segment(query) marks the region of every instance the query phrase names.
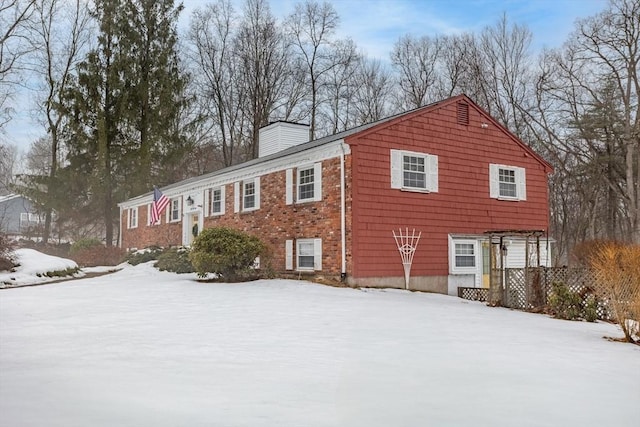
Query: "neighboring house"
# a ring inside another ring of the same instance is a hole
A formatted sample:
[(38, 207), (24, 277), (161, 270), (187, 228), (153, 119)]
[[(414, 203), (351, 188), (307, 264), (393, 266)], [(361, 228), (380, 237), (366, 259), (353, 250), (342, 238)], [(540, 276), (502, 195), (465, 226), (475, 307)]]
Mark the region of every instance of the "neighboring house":
[[(401, 228), (422, 233), (413, 261), (409, 289), (455, 294), (458, 286), (488, 286), (487, 277), (491, 249), (498, 241), (501, 247), (499, 262), (506, 266), (523, 267), (525, 258), (539, 257), (541, 263), (547, 263), (550, 255), (545, 242), (549, 223), (548, 176), (553, 168), (531, 149), (500, 125), (466, 96), (461, 95), (443, 101), (330, 136), (308, 142), (308, 126), (283, 122), (273, 123), (260, 130), (259, 158), (244, 163), (170, 185), (160, 189), (172, 200), (158, 224), (149, 225), (152, 192), (120, 203), (121, 246), (129, 250), (154, 245), (189, 245), (193, 240), (192, 230), (194, 223), (201, 229), (217, 226), (234, 227), (258, 236), (272, 249), (273, 268), (280, 273), (315, 274), (341, 278), (351, 285), (405, 288), (404, 271), (393, 233)], [(541, 235), (544, 243), (533, 250), (525, 243), (530, 237), (539, 242)]]
[(43, 220), (37, 211), (34, 204), (28, 199), (20, 195), (14, 194), (8, 194), (10, 195), (0, 196), (0, 231), (10, 237), (27, 236), (34, 234)]

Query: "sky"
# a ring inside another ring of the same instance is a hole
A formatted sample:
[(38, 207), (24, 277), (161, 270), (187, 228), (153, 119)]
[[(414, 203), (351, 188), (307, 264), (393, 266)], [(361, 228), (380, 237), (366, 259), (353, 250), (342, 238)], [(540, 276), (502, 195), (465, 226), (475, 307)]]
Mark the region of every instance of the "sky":
[[(341, 21), (338, 37), (351, 37), (368, 57), (387, 60), (393, 45), (400, 36), (408, 34), (419, 36), (451, 35), (466, 32), (479, 32), (482, 28), (495, 24), (505, 13), (510, 22), (528, 26), (533, 35), (532, 48), (535, 53), (545, 47), (550, 48), (560, 47), (573, 29), (576, 20), (592, 16), (606, 8), (607, 2), (602, 0), (459, 0), (453, 3), (449, 0), (332, 0)], [(15, 105), (16, 115), (0, 136), (3, 142), (17, 146), (22, 153), (27, 150), (32, 142), (45, 134), (44, 128), (31, 118), (30, 112), (33, 108), (33, 95), (23, 91), (16, 99)], [(191, 13), (197, 8), (206, 6), (211, 0), (182, 0), (185, 7), (179, 22), (180, 31), (187, 29)], [(270, 0), (272, 13), (278, 18), (283, 18), (293, 11), (297, 0)], [(238, 10), (242, 8), (243, 0), (232, 0)]]

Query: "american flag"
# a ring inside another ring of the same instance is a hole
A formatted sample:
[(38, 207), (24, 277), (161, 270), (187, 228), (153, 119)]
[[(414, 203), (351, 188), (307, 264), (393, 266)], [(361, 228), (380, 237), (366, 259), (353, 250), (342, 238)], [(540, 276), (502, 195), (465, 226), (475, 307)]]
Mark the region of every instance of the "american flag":
[(154, 188), (154, 195), (153, 202), (151, 208), (151, 219), (150, 224), (156, 224), (159, 220), (161, 214), (166, 207), (170, 201), (158, 188)]

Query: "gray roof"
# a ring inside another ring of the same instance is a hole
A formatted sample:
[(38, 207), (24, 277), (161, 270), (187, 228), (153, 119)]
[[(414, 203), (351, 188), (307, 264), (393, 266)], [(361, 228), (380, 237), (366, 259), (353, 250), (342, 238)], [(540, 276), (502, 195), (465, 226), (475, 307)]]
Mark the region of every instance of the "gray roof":
[[(331, 135), (327, 136), (291, 147), (270, 155), (254, 159), (199, 176), (190, 178), (162, 187), (161, 190), (166, 190), (219, 175), (248, 167), (308, 150), (348, 137), (378, 125), (392, 120), (407, 113), (406, 112), (382, 119), (378, 121), (369, 123)], [(137, 197), (142, 197), (153, 192), (149, 192)]]
[[(318, 147), (350, 136), (364, 131), (375, 126), (388, 122), (401, 116), (406, 115), (415, 111), (425, 109), (449, 100), (449, 99), (432, 103), (415, 109), (390, 116), (377, 121), (365, 124), (331, 135), (327, 136), (291, 147), (270, 155), (253, 159), (239, 164), (234, 165), (212, 172), (187, 179), (162, 187), (161, 190), (168, 190), (191, 183), (193, 183), (230, 172), (284, 157)], [(142, 198), (153, 193), (149, 192), (130, 199)]]

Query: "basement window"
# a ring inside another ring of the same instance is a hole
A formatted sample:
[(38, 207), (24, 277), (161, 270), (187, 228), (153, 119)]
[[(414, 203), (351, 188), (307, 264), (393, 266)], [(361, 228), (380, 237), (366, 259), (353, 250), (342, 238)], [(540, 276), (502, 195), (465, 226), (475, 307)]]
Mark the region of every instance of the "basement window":
[[(322, 271), (322, 240), (319, 238), (308, 239), (286, 240), (285, 243), (285, 266), (286, 270), (293, 270), (295, 261), (295, 267), (297, 271)], [(295, 258), (294, 255), (294, 246), (295, 248)]]
[(450, 274), (476, 274), (481, 261), (481, 260), (478, 256), (478, 243), (475, 239), (451, 237), (449, 239), (449, 258)]

